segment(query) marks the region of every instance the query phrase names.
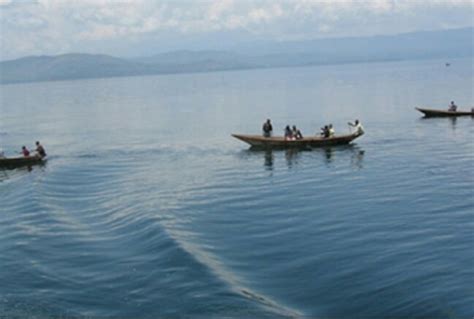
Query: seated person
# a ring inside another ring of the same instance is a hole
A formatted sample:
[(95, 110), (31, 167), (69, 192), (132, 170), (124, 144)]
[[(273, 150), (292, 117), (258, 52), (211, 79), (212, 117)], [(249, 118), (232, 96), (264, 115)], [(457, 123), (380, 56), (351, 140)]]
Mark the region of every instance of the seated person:
[(24, 157), (26, 157), (30, 156), (30, 152), (29, 151), (26, 147), (27, 146), (22, 146), (22, 153)]
[(295, 125), (293, 125), (292, 130), (292, 134), (295, 139), (302, 139), (303, 137), (301, 131), (298, 129), (297, 129)]
[(329, 124), (328, 129), (328, 131), (329, 137), (333, 137), (335, 135), (335, 131), (332, 124)]
[(450, 103), (449, 108), (448, 110), (454, 112), (458, 111), (457, 110), (457, 105), (453, 102), (455, 101), (451, 101), (451, 105)]
[(36, 141), (36, 151), (40, 157), (44, 158), (46, 155), (46, 153), (43, 146), (41, 145), (39, 141)]
[(330, 133), (329, 131), (329, 127), (330, 126), (326, 125), (322, 128), (321, 129), (321, 135), (326, 138), (329, 137)]

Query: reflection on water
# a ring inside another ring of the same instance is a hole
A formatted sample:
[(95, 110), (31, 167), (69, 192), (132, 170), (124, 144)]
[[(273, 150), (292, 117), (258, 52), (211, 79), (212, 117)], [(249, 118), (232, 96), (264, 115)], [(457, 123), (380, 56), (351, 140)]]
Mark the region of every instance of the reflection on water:
[[(41, 166), (0, 171), (0, 318), (98, 318), (102, 317), (151, 318), (471, 318), (473, 266), (472, 229), (473, 212), (472, 177), (474, 119), (468, 118), (419, 120), (411, 105), (433, 105), (449, 96), (472, 103), (472, 63), (470, 59), (451, 78), (444, 78), (434, 62), (382, 63), (233, 72), (52, 82), (3, 86), (1, 90), (0, 132), (0, 146), (7, 151), (39, 138), (52, 156), (43, 172)], [(361, 118), (368, 132), (355, 144), (308, 150), (247, 150), (247, 146), (229, 136), (231, 132), (257, 132), (268, 115), (277, 123), (297, 123), (306, 132), (330, 122), (341, 128), (349, 119)]]
[(285, 150), (285, 157), (287, 165), (288, 168), (292, 168), (293, 166), (298, 164), (298, 160), (300, 156), (301, 152), (305, 151), (304, 150), (292, 149), (287, 149), (289, 150)]
[(352, 147), (351, 163), (352, 168), (361, 169), (363, 168), (363, 160), (365, 152), (365, 151), (359, 148), (360, 147), (355, 147), (353, 149)]
[(272, 171), (275, 167), (275, 160), (279, 160), (281, 158), (285, 158), (286, 165), (289, 169), (298, 164), (298, 160), (304, 150), (296, 149), (289, 149), (285, 150), (279, 149), (280, 150), (264, 149), (260, 149), (250, 148), (242, 152), (246, 157), (257, 157), (262, 156), (263, 158), (264, 169)]
[(454, 131), (456, 129), (457, 117), (452, 117), (451, 119), (450, 117), (451, 126)]
[(326, 161), (327, 164), (331, 163), (333, 154), (333, 149), (331, 148), (325, 148), (324, 151), (324, 153)]
[(351, 167), (355, 169), (359, 169), (363, 168), (363, 160), (365, 151), (358, 146), (350, 144), (350, 145), (341, 146), (335, 147), (328, 147), (321, 149), (325, 163), (328, 165), (332, 164), (338, 157), (346, 157), (349, 155)]
[(32, 164), (16, 167), (0, 167), (0, 182), (2, 182), (10, 178), (14, 175), (19, 174), (24, 174), (30, 172), (34, 170), (44, 170), (45, 165), (46, 166), (47, 162), (43, 162), (45, 163), (39, 163), (34, 165), (30, 165)]
[(463, 121), (469, 119), (474, 120), (474, 117), (470, 116), (466, 116), (459, 119), (458, 117), (421, 117), (420, 116), (419, 121), (424, 123), (428, 125), (428, 124), (432, 125), (434, 123), (441, 123), (448, 122), (450, 125), (452, 130), (454, 131), (459, 124), (459, 120)]
[(273, 168), (274, 160), (274, 156), (272, 150), (265, 150), (264, 157), (264, 165), (268, 170), (272, 170)]
[(7, 179), (8, 179), (8, 175), (6, 171), (2, 169), (0, 171), (0, 182), (2, 182)]
[(363, 160), (365, 151), (358, 146), (354, 145), (347, 145), (345, 146), (340, 146), (320, 148), (310, 149), (296, 149), (294, 148), (285, 150), (259, 149), (250, 148), (243, 151), (244, 157), (257, 157), (262, 156), (264, 168), (267, 170), (274, 170), (277, 162), (284, 157), (286, 166), (289, 169), (293, 168), (297, 166), (306, 159), (308, 159), (322, 156), (324, 163), (328, 165), (339, 159), (344, 160), (348, 158), (350, 159), (351, 168), (360, 169), (363, 167)]
[(450, 125), (453, 131), (454, 129), (455, 131), (458, 118), (456, 117), (422, 117), (421, 116), (420, 121), (428, 123), (438, 122), (438, 123), (442, 121), (443, 122), (449, 122)]

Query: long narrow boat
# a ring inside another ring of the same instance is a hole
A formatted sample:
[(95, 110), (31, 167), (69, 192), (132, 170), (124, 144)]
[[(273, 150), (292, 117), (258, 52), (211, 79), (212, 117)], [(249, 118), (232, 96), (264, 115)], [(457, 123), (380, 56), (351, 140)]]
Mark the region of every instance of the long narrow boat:
[(291, 140), (286, 139), (280, 136), (276, 137), (264, 137), (260, 135), (254, 135), (232, 134), (232, 136), (251, 145), (254, 148), (309, 148), (339, 145), (347, 144), (364, 134), (356, 132), (352, 134), (342, 135), (324, 138), (316, 136), (312, 137), (306, 137), (301, 139)]
[(448, 117), (467, 116), (474, 116), (474, 111), (456, 111), (440, 110), (430, 109), (420, 108), (416, 107), (415, 109), (419, 111), (425, 115), (425, 117)]
[(38, 155), (34, 155), (25, 157), (24, 156), (18, 157), (4, 158), (0, 158), (0, 168), (15, 168), (24, 166), (28, 166), (40, 164), (44, 163), (47, 160)]

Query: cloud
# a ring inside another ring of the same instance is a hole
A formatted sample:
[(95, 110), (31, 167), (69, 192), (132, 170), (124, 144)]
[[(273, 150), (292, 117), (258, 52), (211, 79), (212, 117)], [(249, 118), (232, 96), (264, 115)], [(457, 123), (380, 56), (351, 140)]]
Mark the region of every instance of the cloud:
[(113, 51), (110, 43), (133, 43), (145, 46), (147, 41), (166, 43), (165, 39), (172, 38), (175, 43), (181, 38), (194, 37), (205, 37), (210, 34), (234, 32), (246, 32), (260, 38), (287, 40), (292, 39), (307, 39), (338, 36), (350, 36), (399, 33), (419, 30), (451, 28), (472, 26), (473, 1), (469, 0), (321, 0), (206, 0), (195, 1), (189, 0), (164, 1), (142, 0), (14, 0), (0, 0), (0, 32), (1, 38), (0, 58), (4, 59), (33, 54), (53, 54), (64, 53), (70, 50), (83, 51), (92, 48), (120, 55), (120, 52)]
[(235, 4), (234, 0), (223, 0), (219, 1), (215, 1), (210, 4), (208, 9), (207, 11), (207, 15), (210, 21), (217, 21), (226, 13), (231, 12)]

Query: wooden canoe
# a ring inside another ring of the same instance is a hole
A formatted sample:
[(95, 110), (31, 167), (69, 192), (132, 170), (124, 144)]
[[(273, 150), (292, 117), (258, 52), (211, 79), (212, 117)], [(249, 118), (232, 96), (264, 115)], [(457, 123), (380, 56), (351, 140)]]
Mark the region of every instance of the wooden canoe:
[(281, 136), (275, 137), (264, 137), (260, 135), (254, 135), (232, 134), (232, 136), (251, 145), (254, 148), (310, 148), (319, 147), (348, 144), (349, 143), (363, 134), (364, 133), (354, 133), (352, 134), (342, 135), (325, 138), (325, 137), (314, 136), (295, 140), (288, 140)]
[(31, 156), (26, 156), (28, 157), (23, 156), (19, 157), (4, 158), (0, 158), (0, 167), (3, 168), (14, 168), (18, 167), (35, 165), (44, 163), (47, 160), (38, 155), (33, 155)]
[(414, 108), (419, 111), (425, 115), (425, 117), (447, 117), (468, 116), (474, 116), (474, 112), (472, 111), (457, 111), (439, 110), (420, 108)]

